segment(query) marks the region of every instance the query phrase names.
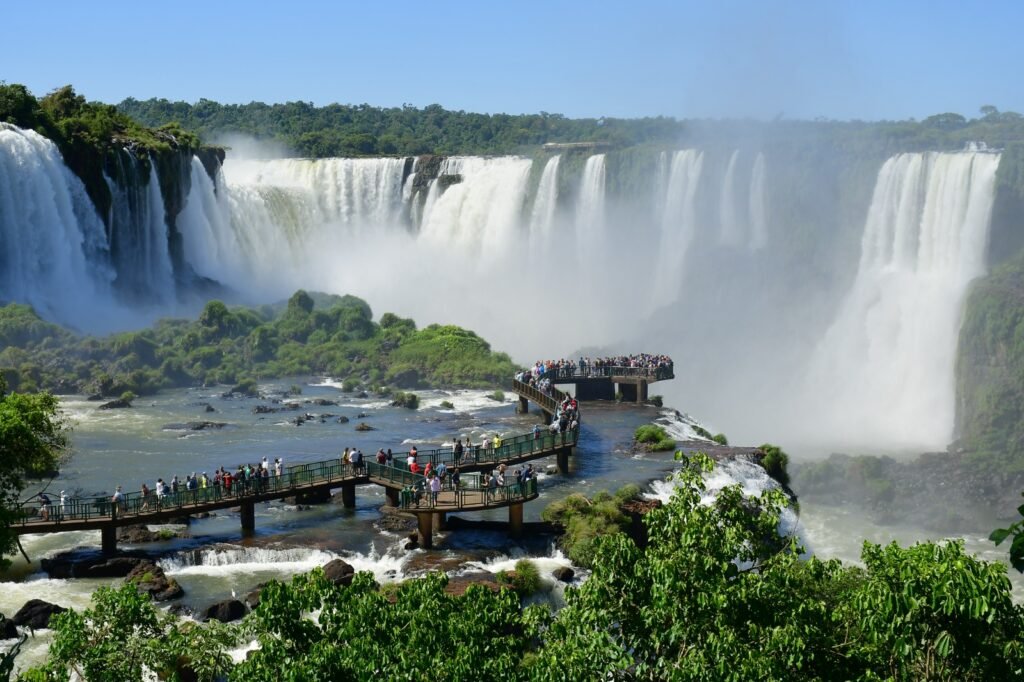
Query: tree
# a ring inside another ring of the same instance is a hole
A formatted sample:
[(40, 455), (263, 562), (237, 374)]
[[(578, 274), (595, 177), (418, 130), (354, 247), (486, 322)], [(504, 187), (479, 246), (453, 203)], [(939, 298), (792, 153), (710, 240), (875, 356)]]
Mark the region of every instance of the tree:
[[(49, 393), (25, 394), (13, 392), (8, 394), (5, 381), (0, 376), (0, 555), (10, 555), (17, 547), (17, 538), (11, 527), (19, 521), (21, 496), (30, 477), (40, 477), (55, 470), (68, 442), (65, 424), (58, 412), (58, 399)], [(9, 560), (0, 558), (0, 566), (9, 565)]]
[(117, 589), (102, 586), (92, 596), (93, 607), (80, 613), (72, 610), (54, 616), (51, 622), (54, 635), (46, 665), (28, 671), (20, 678), (28, 682), (64, 682), (72, 670), (83, 680), (141, 680), (144, 667), (157, 673), (160, 679), (196, 679), (206, 682), (220, 678), (230, 670), (231, 660), (225, 650), (236, 642), (235, 632), (216, 623), (200, 625), (190, 621), (179, 621), (175, 616), (158, 611), (147, 594), (140, 594), (133, 584), (128, 583)]

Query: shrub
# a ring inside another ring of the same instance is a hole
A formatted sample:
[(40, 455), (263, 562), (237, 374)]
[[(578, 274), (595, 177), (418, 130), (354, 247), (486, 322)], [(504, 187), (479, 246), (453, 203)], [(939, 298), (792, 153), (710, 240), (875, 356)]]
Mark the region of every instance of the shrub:
[(410, 409), (417, 409), (419, 406), (419, 398), (416, 394), (397, 391), (392, 396), (392, 400), (391, 405), (395, 407), (404, 407)]
[(122, 392), (120, 399), (121, 400), (127, 403), (132, 403), (130, 402), (137, 398), (136, 394), (129, 390)]
[(292, 384), (289, 389), (289, 394), (294, 395), (302, 395), (302, 387), (296, 384)]
[(526, 558), (517, 561), (513, 572), (503, 571), (496, 575), (498, 582), (509, 586), (521, 597), (526, 597), (539, 591), (541, 587), (541, 580), (539, 571), (535, 564)]
[(444, 400), (440, 403), (440, 407), (444, 409), (454, 409), (454, 405), (451, 401), (445, 400)]
[(666, 432), (663, 427), (652, 424), (648, 424), (637, 428), (634, 435), (635, 440), (640, 443), (646, 444), (651, 450), (656, 451), (674, 450), (676, 443)]
[(660, 395), (653, 395), (648, 398), (647, 402), (651, 405), (658, 407), (663, 407), (663, 397)]
[(491, 393), (487, 397), (495, 401), (504, 403), (505, 399), (505, 395), (502, 390), (498, 389)]
[(621, 391), (616, 391), (615, 395), (614, 396), (614, 400), (617, 402), (622, 402), (623, 398), (623, 395)]
[(788, 486), (790, 479), (787, 468), (789, 459), (788, 455), (777, 446), (767, 443), (760, 446), (760, 450), (764, 453), (760, 460), (761, 465), (771, 477), (784, 486)]
[(728, 441), (726, 435), (723, 433), (719, 433), (714, 435), (711, 439), (712, 440), (719, 445), (728, 446)]

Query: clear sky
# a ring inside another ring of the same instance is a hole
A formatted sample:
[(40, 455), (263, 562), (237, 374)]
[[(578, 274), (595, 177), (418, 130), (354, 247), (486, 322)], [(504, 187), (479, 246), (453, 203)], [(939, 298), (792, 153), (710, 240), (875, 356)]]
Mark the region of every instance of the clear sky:
[(921, 118), (948, 110), (974, 117), (982, 104), (1024, 113), (1024, 2), (868, 1), (832, 1), (576, 2), (400, 0), (244, 2), (53, 0), (6, 3), (0, 16), (0, 80), (27, 85), (38, 96), (69, 82), (89, 99), (115, 103), (128, 96), (193, 101), (204, 98), (233, 103), (294, 101), (360, 103), (382, 106), (442, 104), (446, 108), (495, 113), (553, 112), (572, 116), (772, 117), (859, 119)]

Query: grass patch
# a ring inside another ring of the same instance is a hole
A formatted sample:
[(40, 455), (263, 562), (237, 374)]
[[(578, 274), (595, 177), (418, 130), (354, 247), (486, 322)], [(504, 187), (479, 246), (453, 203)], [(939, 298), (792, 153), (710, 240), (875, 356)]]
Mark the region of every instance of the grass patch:
[(492, 393), (487, 395), (487, 397), (495, 401), (500, 402), (505, 402), (505, 395), (502, 390), (498, 389)]
[(634, 437), (637, 442), (645, 444), (653, 451), (661, 451), (674, 450), (676, 445), (675, 440), (670, 437), (662, 426), (651, 424), (638, 427), (634, 433)]

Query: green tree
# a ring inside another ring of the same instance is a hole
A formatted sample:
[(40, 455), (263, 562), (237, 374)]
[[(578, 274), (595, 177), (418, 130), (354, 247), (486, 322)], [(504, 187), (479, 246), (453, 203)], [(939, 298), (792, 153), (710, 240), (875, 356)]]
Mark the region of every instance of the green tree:
[[(67, 445), (68, 434), (63, 420), (59, 414), (57, 398), (48, 393), (26, 394), (7, 392), (5, 381), (0, 376), (0, 557), (13, 553), (17, 547), (17, 538), (11, 527), (19, 521), (21, 496), (27, 485), (27, 478), (40, 477), (56, 469), (60, 458)], [(9, 565), (9, 560), (0, 558), (0, 566)]]

